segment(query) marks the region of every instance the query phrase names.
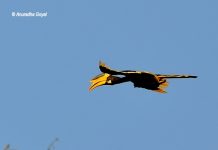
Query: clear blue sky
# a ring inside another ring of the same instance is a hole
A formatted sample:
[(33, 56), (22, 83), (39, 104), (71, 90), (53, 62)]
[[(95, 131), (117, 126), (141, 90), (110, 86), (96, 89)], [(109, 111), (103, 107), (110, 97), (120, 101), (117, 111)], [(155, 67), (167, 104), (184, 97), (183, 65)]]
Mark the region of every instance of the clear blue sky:
[[(0, 31), (0, 118), (1, 122), (0, 129), (0, 150), (7, 144), (11, 144), (11, 148), (19, 150), (45, 150), (55, 137), (61, 139), (56, 145), (56, 150), (161, 150), (218, 150), (218, 98), (217, 94), (218, 58), (218, 2), (214, 0), (185, 0), (181, 1), (167, 0), (158, 0), (152, 1), (138, 0), (134, 1), (126, 0), (117, 1), (85, 0), (78, 1), (72, 0), (55, 1), (49, 0), (28, 1), (24, 0), (18, 1), (11, 1), (1, 0), (0, 5), (0, 16), (1, 22)], [(199, 79), (186, 79), (170, 80), (170, 85), (167, 94), (159, 94), (148, 90), (133, 88), (131, 82), (115, 86), (98, 88), (91, 93), (88, 92), (89, 80), (94, 76), (100, 73), (98, 66), (98, 60), (103, 60), (111, 67), (117, 69), (130, 69), (151, 71), (157, 73), (172, 74), (189, 74), (198, 75)], [(48, 11), (48, 18), (11, 17), (11, 11), (22, 12)]]

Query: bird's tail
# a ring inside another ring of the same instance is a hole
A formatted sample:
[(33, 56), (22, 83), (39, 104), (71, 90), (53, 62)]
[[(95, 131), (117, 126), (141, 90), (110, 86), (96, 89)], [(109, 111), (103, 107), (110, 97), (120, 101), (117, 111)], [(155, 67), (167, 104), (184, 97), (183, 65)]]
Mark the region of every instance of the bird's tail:
[(155, 74), (160, 78), (197, 78), (197, 76), (189, 75), (169, 75)]
[(159, 82), (159, 86), (156, 90), (152, 90), (160, 93), (167, 93), (165, 90), (165, 88), (167, 88), (169, 84), (166, 79), (162, 78), (158, 78)]

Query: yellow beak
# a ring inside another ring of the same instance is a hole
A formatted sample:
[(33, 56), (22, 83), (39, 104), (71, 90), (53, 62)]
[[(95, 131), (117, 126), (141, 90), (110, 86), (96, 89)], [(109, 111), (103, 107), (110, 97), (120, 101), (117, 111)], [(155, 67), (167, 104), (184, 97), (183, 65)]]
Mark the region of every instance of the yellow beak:
[(101, 86), (106, 84), (107, 80), (107, 79), (110, 75), (106, 73), (102, 73), (104, 74), (101, 74), (95, 77), (91, 80), (90, 79), (91, 84), (89, 88), (89, 91), (91, 91), (95, 89), (96, 87)]

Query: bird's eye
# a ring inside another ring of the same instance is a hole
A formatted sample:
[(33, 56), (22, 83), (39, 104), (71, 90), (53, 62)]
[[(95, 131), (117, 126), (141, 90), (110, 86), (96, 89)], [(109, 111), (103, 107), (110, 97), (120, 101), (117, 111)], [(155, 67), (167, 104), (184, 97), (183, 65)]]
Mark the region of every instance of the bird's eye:
[(109, 85), (111, 83), (113, 82), (110, 80), (108, 80)]

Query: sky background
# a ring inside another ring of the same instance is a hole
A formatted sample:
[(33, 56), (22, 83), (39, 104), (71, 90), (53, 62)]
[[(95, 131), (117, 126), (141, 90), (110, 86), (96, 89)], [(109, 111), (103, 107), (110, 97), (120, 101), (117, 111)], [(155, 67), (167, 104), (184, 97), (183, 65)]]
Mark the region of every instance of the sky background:
[[(0, 115), (0, 150), (6, 144), (10, 144), (12, 149), (21, 150), (46, 150), (48, 146), (56, 137), (60, 139), (55, 145), (55, 150), (161, 150), (206, 150), (218, 150), (218, 97), (217, 93), (218, 59), (218, 0), (185, 0), (181, 1), (167, 0), (156, 0), (152, 1), (140, 0), (133, 1), (127, 0), (112, 0), (108, 1), (96, 0), (61, 0), (13, 1), (1, 0), (0, 5), (0, 17), (1, 21), (0, 32)], [(97, 89), (90, 93), (88, 89), (92, 77), (100, 73), (98, 66), (99, 59), (103, 61), (112, 68), (123, 70), (127, 69), (148, 71), (156, 73), (171, 74), (186, 74), (199, 75), (198, 79), (171, 79), (167, 94), (161, 94), (143, 89), (134, 88), (130, 82), (115, 86), (105, 86)], [(48, 17), (44, 18), (34, 17), (11, 17), (12, 11), (19, 12), (48, 12)]]

